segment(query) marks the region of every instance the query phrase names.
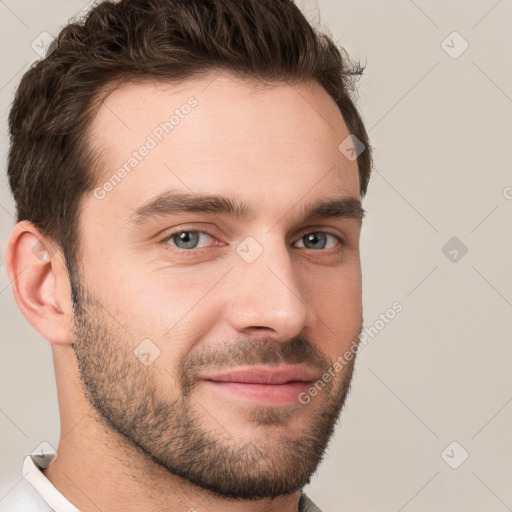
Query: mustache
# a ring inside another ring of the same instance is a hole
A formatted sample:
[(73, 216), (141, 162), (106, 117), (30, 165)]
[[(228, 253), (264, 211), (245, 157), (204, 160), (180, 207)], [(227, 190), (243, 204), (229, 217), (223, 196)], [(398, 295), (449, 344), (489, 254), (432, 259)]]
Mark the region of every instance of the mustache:
[(199, 375), (208, 369), (217, 368), (227, 369), (242, 366), (292, 364), (297, 365), (302, 364), (322, 372), (332, 364), (321, 350), (305, 337), (295, 337), (285, 342), (278, 341), (270, 338), (246, 339), (240, 338), (235, 341), (205, 351), (189, 353), (179, 365), (178, 373), (183, 395), (188, 395), (197, 381)]

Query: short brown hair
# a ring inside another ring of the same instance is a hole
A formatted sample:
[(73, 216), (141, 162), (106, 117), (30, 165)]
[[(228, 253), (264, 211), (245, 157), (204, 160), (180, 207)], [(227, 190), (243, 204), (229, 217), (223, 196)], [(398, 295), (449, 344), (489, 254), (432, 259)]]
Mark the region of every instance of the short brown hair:
[(241, 77), (261, 81), (298, 83), (313, 79), (320, 83), (337, 104), (350, 133), (356, 136), (367, 148), (358, 157), (361, 198), (366, 194), (372, 166), (371, 149), (363, 122), (351, 97), (355, 82), (365, 68), (350, 62), (345, 50), (336, 46), (330, 36), (313, 28), (292, 0), (122, 0), (118, 2), (105, 1), (95, 6), (83, 20), (65, 25), (45, 58), (37, 62), (24, 75), (17, 90), (9, 118), (11, 142), (8, 159), (8, 177), (16, 205), (17, 221), (28, 219), (44, 234), (56, 242), (64, 254), (68, 270), (75, 269), (79, 256), (79, 207), (81, 199), (96, 186), (95, 164), (98, 158), (87, 145), (88, 128), (101, 102), (100, 97), (107, 85), (140, 79), (177, 82), (216, 70), (227, 70)]

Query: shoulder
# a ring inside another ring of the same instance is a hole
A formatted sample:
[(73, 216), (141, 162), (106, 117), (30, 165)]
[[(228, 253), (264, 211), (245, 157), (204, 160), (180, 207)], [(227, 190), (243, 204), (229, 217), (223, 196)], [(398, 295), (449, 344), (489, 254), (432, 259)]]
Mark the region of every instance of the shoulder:
[(54, 512), (43, 499), (33, 486), (23, 477), (14, 487), (10, 489), (0, 501), (0, 512)]
[(322, 512), (311, 500), (304, 492), (301, 492), (299, 502), (299, 512)]

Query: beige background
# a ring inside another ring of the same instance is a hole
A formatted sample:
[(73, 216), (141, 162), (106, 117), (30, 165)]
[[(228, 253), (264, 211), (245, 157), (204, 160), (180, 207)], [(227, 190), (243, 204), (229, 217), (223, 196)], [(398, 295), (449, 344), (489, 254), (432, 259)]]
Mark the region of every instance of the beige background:
[[(365, 327), (373, 326), (376, 333), (359, 355), (352, 391), (326, 457), (306, 491), (325, 512), (345, 511), (466, 512), (499, 512), (512, 509), (512, 384), (511, 375), (512, 289), (512, 142), (512, 4), (510, 0), (408, 0), (319, 0), (319, 9), (313, 1), (303, 0), (299, 5), (328, 28), (353, 57), (367, 63), (366, 73), (360, 82), (360, 104), (375, 150), (375, 169), (364, 205), (367, 211), (362, 234), (363, 293)], [(56, 446), (59, 436), (58, 409), (50, 346), (25, 320), (14, 302), (2, 260), (6, 242), (13, 224), (14, 205), (6, 184), (7, 117), (14, 90), (23, 72), (38, 57), (31, 45), (44, 31), (53, 34), (84, 6), (84, 0), (5, 0), (0, 2), (1, 71), (0, 86), (2, 180), (0, 186), (0, 236), (2, 257), (0, 282), (1, 332), (0, 385), (0, 499), (20, 479), (23, 456), (44, 441)], [(378, 319), (397, 300), (404, 309), (383, 327)], [(461, 462), (466, 451), (470, 456), (456, 469), (451, 468)], [(462, 243), (469, 251), (462, 256)]]

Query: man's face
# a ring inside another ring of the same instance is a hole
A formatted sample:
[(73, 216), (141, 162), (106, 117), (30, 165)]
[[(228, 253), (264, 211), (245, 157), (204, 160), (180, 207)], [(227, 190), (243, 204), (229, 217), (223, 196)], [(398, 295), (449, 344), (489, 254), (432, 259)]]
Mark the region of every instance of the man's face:
[[(102, 154), (102, 167), (97, 189), (82, 204), (80, 221), (83, 274), (80, 279), (81, 298), (75, 312), (74, 347), (86, 396), (107, 426), (119, 433), (150, 460), (193, 483), (221, 496), (245, 499), (272, 497), (297, 491), (305, 485), (321, 460), (348, 392), (355, 359), (334, 370), (334, 364), (357, 341), (362, 325), (358, 206), (359, 186), (357, 163), (344, 157), (337, 147), (349, 134), (335, 103), (318, 84), (262, 86), (245, 84), (226, 74), (187, 81), (182, 84), (130, 84), (116, 90), (101, 107), (92, 125), (92, 145)], [(342, 200), (309, 216), (311, 204), (334, 200)], [(226, 211), (227, 198), (247, 206), (231, 215)], [(330, 369), (330, 374), (313, 394), (307, 391)], [(198, 198), (203, 195), (222, 196), (225, 202)], [(189, 194), (185, 202), (163, 194)], [(348, 198), (356, 199), (356, 207), (344, 204)]]

